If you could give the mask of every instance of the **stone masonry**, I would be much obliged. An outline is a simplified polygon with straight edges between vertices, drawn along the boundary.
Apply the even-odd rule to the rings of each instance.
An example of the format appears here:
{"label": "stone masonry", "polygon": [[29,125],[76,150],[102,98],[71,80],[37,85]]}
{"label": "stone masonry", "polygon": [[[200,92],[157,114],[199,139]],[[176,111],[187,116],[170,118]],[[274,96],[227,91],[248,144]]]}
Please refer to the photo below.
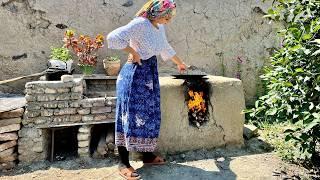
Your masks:
{"label": "stone masonry", "polygon": [[13,168],[16,164],[18,157],[17,147],[18,135],[18,131],[20,130],[21,126],[21,122],[24,111],[24,109],[22,108],[18,108],[13,110],[4,112],[0,112],[0,171],[2,170],[9,169]]}
{"label": "stone masonry", "polygon": [[43,160],[48,158],[48,149],[50,146],[50,135],[48,129],[57,127],[72,126],[80,126],[78,136],[78,154],[81,156],[89,156],[88,152],[90,141],[90,132],[91,128],[90,124],[96,124],[114,122],[116,98],[114,97],[102,98],[83,98],[83,90],[85,83],[82,78],[73,78],[73,76],[67,75],[61,77],[62,81],[34,81],[26,84],[26,98],[27,102],[26,109],[22,122],[23,126],[19,134],[19,160],[22,162],[29,162]]}

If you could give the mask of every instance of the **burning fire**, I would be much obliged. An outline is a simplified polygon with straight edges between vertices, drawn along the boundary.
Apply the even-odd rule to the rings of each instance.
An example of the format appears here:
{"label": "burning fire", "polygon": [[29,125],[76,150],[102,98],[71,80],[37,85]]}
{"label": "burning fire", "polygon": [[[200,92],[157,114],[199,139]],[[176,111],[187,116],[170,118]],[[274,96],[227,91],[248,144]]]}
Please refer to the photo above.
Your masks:
{"label": "burning fire", "polygon": [[193,112],[206,112],[205,100],[203,98],[203,92],[195,92],[191,90],[189,90],[188,93],[190,97],[190,98],[188,102],[188,106],[189,110],[191,110]]}

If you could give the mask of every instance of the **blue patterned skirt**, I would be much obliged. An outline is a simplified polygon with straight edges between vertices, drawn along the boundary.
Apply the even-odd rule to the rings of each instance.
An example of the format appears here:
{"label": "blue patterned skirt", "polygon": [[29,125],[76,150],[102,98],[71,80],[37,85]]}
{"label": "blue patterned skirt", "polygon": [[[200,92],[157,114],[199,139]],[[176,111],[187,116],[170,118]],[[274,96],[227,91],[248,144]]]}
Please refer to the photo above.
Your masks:
{"label": "blue patterned skirt", "polygon": [[115,141],[117,146],[125,146],[128,151],[147,152],[151,152],[155,151],[159,134],[161,117],[160,106],[160,87],[159,82],[156,55],[146,60],[142,60],[142,66],[135,63],[126,63],[122,68],[118,76],[117,83],[117,95],[116,118],[116,130]]}

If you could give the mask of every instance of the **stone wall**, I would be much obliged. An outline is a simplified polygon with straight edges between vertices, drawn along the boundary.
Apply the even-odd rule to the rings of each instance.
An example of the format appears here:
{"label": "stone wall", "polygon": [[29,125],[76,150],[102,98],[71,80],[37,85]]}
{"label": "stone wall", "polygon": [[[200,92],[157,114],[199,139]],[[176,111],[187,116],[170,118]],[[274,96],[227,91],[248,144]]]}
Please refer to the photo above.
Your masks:
{"label": "stone wall", "polygon": [[[226,1],[216,0],[176,0],[178,8],[177,15],[167,27],[167,35],[171,44],[184,61],[191,65],[196,65],[202,70],[210,74],[231,77],[240,77],[243,81],[247,103],[252,103],[256,96],[260,92],[258,75],[267,58],[275,47],[280,43],[274,38],[275,26],[262,17],[270,5],[254,0],[230,0]],[[46,63],[49,58],[51,46],[61,46],[63,33],[68,27],[80,33],[91,35],[99,33],[106,35],[112,30],[129,22],[138,10],[146,0],[98,0],[82,1],[60,0],[51,1],[47,0],[0,0],[0,27],[1,31],[0,38],[0,64],[2,68],[0,75],[1,80],[42,71],[46,68]],[[25,81],[19,81],[14,83],[0,86],[0,91],[13,92],[18,92],[22,93]],[[105,55],[120,54],[125,61],[125,55],[117,51],[112,51],[105,48],[100,51],[99,62],[95,73],[104,73],[102,64],[102,60]],[[160,62],[160,73],[165,74],[176,72],[175,67],[169,62]]]}
{"label": "stone wall", "polygon": [[13,168],[16,164],[18,157],[17,147],[18,135],[18,131],[20,130],[21,126],[21,122],[24,111],[24,108],[20,108],[16,109],[4,112],[0,112],[0,171]]}
{"label": "stone wall", "polygon": [[43,160],[48,158],[49,154],[48,154],[51,141],[50,135],[50,128],[73,126],[80,126],[78,136],[78,154],[81,156],[89,156],[90,131],[93,123],[94,124],[114,122],[116,98],[114,97],[100,98],[87,98],[83,99],[83,95],[85,84],[82,78],[75,78],[67,75],[62,77],[62,81],[34,81],[26,84],[26,98],[27,102],[26,109],[22,122],[23,126],[19,134],[19,160],[22,162],[29,162]]}

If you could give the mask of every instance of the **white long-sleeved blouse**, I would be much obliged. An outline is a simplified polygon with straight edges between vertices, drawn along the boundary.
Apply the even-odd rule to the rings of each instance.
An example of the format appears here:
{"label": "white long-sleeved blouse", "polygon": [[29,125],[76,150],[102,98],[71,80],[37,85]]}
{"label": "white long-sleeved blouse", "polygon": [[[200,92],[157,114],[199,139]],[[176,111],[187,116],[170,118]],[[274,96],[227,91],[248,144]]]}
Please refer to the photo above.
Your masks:
{"label": "white long-sleeved blouse", "polygon": [[107,39],[108,48],[113,49],[125,49],[128,45],[134,49],[140,56],[142,60],[146,60],[155,55],[161,55],[162,59],[165,61],[172,58],[176,53],[170,45],[167,40],[165,33],[165,29],[163,25],[158,25],[159,29],[155,28],[148,19],[141,17],[136,17],[126,25],[118,28],[108,34]]}

